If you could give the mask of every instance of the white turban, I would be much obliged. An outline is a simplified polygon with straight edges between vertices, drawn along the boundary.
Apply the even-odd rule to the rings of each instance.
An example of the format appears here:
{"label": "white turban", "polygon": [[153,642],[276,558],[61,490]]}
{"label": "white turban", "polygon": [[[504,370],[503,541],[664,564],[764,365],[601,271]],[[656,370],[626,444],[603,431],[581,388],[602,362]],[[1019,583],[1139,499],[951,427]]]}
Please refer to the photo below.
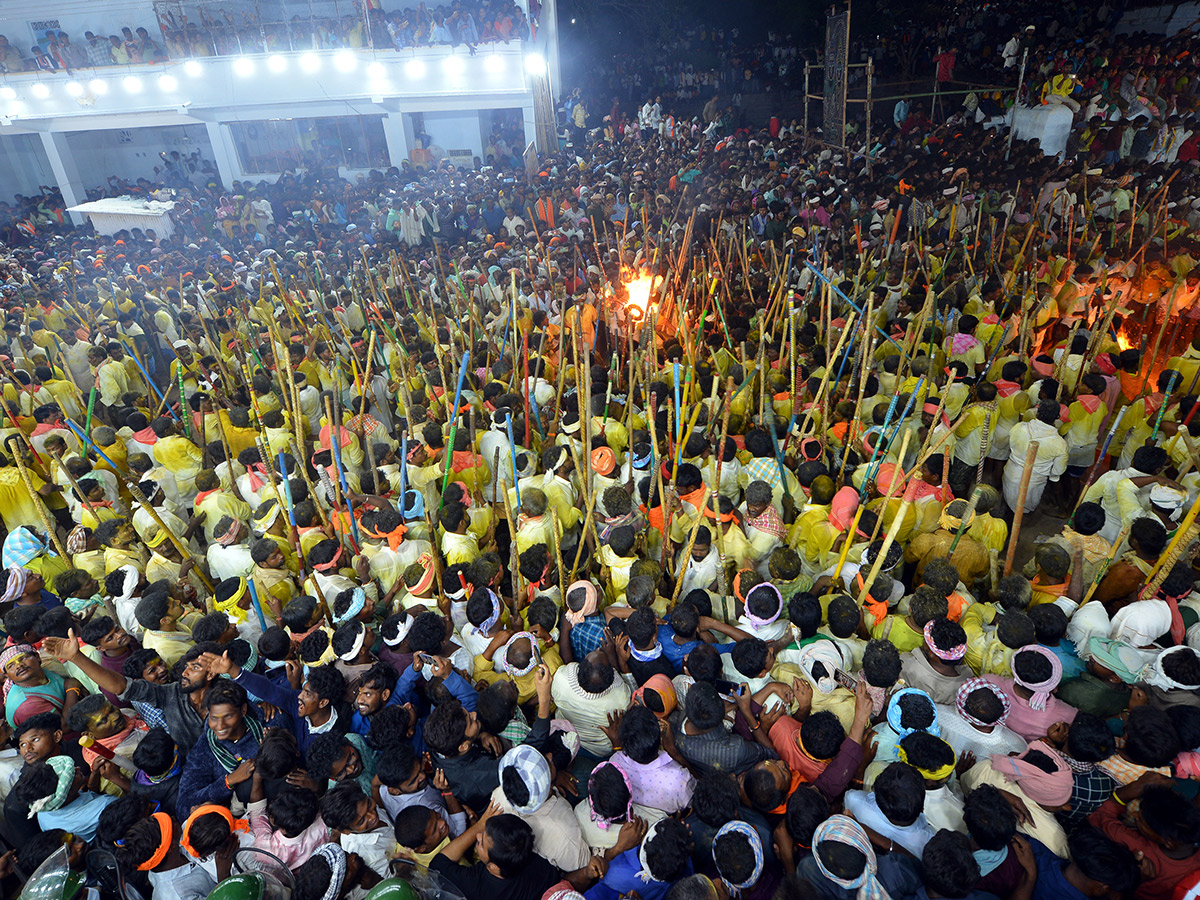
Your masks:
{"label": "white turban", "polygon": [[1135,647],[1145,647],[1151,645],[1161,636],[1170,631],[1172,618],[1169,605],[1163,600],[1154,599],[1137,601],[1123,608],[1112,617],[1109,638],[1125,642]]}

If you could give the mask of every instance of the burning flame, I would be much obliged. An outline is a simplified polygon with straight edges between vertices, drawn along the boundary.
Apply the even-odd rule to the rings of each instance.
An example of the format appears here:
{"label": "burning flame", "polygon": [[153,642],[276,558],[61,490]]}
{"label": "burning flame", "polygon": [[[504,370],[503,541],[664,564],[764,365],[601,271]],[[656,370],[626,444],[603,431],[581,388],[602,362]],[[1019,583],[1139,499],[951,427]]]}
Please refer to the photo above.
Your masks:
{"label": "burning flame", "polygon": [[643,321],[648,313],[654,278],[651,274],[641,273],[625,282],[628,298],[626,305],[631,319],[638,322]]}
{"label": "burning flame", "polygon": [[1122,351],[1129,349],[1134,346],[1133,342],[1123,331],[1119,331],[1116,336],[1118,345]]}

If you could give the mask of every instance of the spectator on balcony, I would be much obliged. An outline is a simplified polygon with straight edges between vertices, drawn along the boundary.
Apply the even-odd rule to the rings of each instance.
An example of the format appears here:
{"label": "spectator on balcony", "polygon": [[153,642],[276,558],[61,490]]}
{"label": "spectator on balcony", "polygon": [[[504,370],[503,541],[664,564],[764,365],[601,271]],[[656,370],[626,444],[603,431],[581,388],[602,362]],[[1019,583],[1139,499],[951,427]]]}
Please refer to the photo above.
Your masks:
{"label": "spectator on balcony", "polygon": [[359,49],[366,46],[366,28],[363,21],[360,17],[346,15],[342,21],[342,29],[344,36],[344,46],[354,49]]}
{"label": "spectator on balcony", "polygon": [[56,71],[59,67],[56,61],[39,46],[35,44],[31,49],[30,69],[40,71]]}
{"label": "spectator on balcony", "polygon": [[449,44],[454,42],[450,31],[445,22],[444,18],[439,16],[435,18],[430,31],[429,40],[430,44]]}
{"label": "spectator on balcony", "polygon": [[107,39],[98,37],[91,31],[87,31],[84,35],[86,42],[83,46],[87,57],[87,65],[94,67],[103,67],[112,65],[111,45]]}
{"label": "spectator on balcony", "polygon": [[121,37],[122,45],[129,57],[129,61],[135,65],[144,61],[141,54],[139,44],[130,27],[126,26],[121,29],[122,33]]}
{"label": "spectator on balcony", "polygon": [[24,70],[26,62],[17,48],[10,44],[6,36],[0,34],[0,71],[7,72],[18,72]]}
{"label": "spectator on balcony", "polygon": [[479,29],[475,19],[469,10],[456,9],[451,17],[457,28],[459,41],[470,46],[477,44],[480,38]]}
{"label": "spectator on balcony", "polygon": [[62,68],[75,69],[86,67],[88,63],[88,55],[85,49],[79,45],[72,44],[66,32],[60,30],[55,35],[55,40],[52,45],[56,60]]}
{"label": "spectator on balcony", "polygon": [[138,27],[136,30],[136,42],[139,54],[144,62],[158,62],[165,58],[162,50],[151,37],[148,31],[145,27]]}
{"label": "spectator on balcony", "polygon": [[117,35],[109,35],[110,49],[113,63],[117,65],[128,65],[131,61],[130,56],[121,38]]}

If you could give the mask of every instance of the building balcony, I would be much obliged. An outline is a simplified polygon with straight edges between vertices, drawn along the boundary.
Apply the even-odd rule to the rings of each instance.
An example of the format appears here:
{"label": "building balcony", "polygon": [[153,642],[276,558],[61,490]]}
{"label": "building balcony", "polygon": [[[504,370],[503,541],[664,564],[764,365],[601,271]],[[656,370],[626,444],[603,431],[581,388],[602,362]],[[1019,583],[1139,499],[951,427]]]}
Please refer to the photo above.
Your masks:
{"label": "building balcony", "polygon": [[11,73],[0,77],[0,124],[15,131],[78,130],[119,127],[141,118],[158,122],[215,119],[225,122],[318,113],[362,107],[467,108],[529,104],[533,78],[546,73],[546,59],[531,46],[514,42],[480,46],[474,56],[464,47],[437,46],[398,50],[339,49],[216,57],[73,71]]}

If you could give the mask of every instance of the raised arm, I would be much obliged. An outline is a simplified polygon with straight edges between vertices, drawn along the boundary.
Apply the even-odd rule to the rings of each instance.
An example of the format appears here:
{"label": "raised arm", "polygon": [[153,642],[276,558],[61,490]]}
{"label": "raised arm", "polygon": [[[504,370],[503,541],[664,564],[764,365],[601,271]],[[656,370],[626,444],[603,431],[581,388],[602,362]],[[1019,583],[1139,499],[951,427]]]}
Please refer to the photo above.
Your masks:
{"label": "raised arm", "polygon": [[44,638],[43,647],[48,653],[65,663],[72,663],[103,690],[119,696],[123,694],[127,687],[127,680],[121,673],[107,669],[79,651],[79,641],[73,628],[66,638],[52,637]]}

